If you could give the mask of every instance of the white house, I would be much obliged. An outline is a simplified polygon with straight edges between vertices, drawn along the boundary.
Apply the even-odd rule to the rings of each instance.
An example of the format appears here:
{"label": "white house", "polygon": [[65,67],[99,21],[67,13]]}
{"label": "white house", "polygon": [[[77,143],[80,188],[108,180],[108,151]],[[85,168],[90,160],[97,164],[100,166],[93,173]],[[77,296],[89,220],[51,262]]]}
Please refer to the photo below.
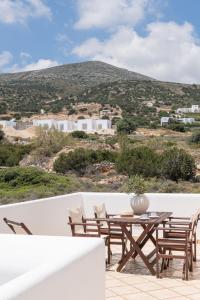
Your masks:
{"label": "white house", "polygon": [[161,120],[161,126],[167,126],[168,125],[170,121],[170,117],[162,117]]}
{"label": "white house", "polygon": [[2,128],[7,127],[16,127],[16,122],[13,118],[12,120],[0,120],[0,126],[4,127]]}
{"label": "white house", "polygon": [[176,119],[176,121],[182,123],[187,124],[191,124],[195,122],[195,119],[193,118],[178,118],[180,119]]}
{"label": "white house", "polygon": [[195,119],[193,118],[180,118],[166,117],[162,117],[161,120],[161,126],[166,126],[170,124],[170,120],[172,122],[177,122],[185,124],[191,124],[195,122]]}
{"label": "white house", "polygon": [[79,130],[89,132],[97,132],[102,130],[111,129],[113,123],[109,120],[97,119],[81,119],[76,121],[66,120],[61,120],[47,119],[35,120],[37,119],[33,120],[33,125],[35,126],[39,126],[49,128],[47,129],[55,128],[61,131],[66,132],[71,132],[77,130]]}
{"label": "white house", "polygon": [[192,105],[191,108],[179,108],[175,111],[178,113],[200,113],[200,110],[199,105]]}

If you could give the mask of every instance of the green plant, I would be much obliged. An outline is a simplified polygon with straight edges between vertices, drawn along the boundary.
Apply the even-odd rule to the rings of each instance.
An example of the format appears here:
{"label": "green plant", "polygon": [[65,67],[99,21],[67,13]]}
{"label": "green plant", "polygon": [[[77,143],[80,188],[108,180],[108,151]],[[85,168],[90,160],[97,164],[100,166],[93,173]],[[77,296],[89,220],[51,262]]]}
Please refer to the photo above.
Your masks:
{"label": "green plant", "polygon": [[116,165],[118,172],[125,174],[127,174],[130,176],[137,175],[141,175],[145,177],[152,177],[159,176],[160,168],[159,166],[160,162],[160,155],[158,154],[153,150],[148,147],[144,146],[139,146],[132,149],[125,145],[122,149],[121,153],[118,156],[117,160]]}
{"label": "green plant", "polygon": [[185,126],[182,124],[171,124],[167,127],[170,129],[174,131],[181,132],[185,132],[186,130]]}
{"label": "green plant", "polygon": [[190,143],[199,144],[200,142],[200,131],[196,131],[196,133],[195,131],[191,137],[190,137],[189,141]]}
{"label": "green plant", "polygon": [[78,148],[66,154],[65,153],[61,153],[54,163],[54,169],[56,172],[64,174],[70,171],[74,171],[80,175],[84,175],[86,168],[91,165],[97,163],[104,161],[114,162],[116,157],[116,153],[106,150],[87,150],[82,148]]}
{"label": "green plant", "polygon": [[30,153],[32,146],[30,145],[17,145],[6,143],[0,143],[0,166],[6,166],[10,167],[18,165],[19,163],[23,158],[26,154]]}
{"label": "green plant", "polygon": [[64,133],[54,128],[50,129],[46,129],[44,128],[38,127],[36,133],[37,135],[33,142],[34,151],[33,152],[34,156],[41,157],[50,157],[54,154],[58,152],[65,146],[73,143],[73,141],[72,137],[68,135],[68,136]]}
{"label": "green plant", "polygon": [[0,195],[1,203],[14,202],[25,200],[34,199],[67,193],[83,188],[81,184],[75,177],[69,176],[63,176],[51,173],[48,173],[42,170],[32,167],[13,167],[5,169],[0,169]]}
{"label": "green plant", "polygon": [[126,184],[126,192],[129,193],[134,193],[138,195],[143,194],[148,191],[149,185],[148,181],[143,178],[143,177],[139,175],[136,175],[129,178]]}
{"label": "green plant", "polygon": [[162,162],[161,166],[162,170],[162,175],[167,178],[173,180],[177,182],[181,179],[184,180],[189,180],[195,177],[196,171],[196,167],[195,162],[193,157],[183,149],[179,149],[179,148],[174,147],[170,149],[163,152],[162,158]]}
{"label": "green plant", "polygon": [[133,133],[136,129],[136,125],[134,120],[130,118],[126,118],[119,120],[117,123],[117,132],[120,133],[124,133],[129,134]]}
{"label": "green plant", "polygon": [[3,139],[4,141],[4,135],[5,137],[4,131],[0,129],[0,143]]}
{"label": "green plant", "polygon": [[78,131],[73,131],[71,134],[72,137],[74,138],[83,139],[87,139],[89,137],[87,133],[83,131],[80,131],[76,130]]}

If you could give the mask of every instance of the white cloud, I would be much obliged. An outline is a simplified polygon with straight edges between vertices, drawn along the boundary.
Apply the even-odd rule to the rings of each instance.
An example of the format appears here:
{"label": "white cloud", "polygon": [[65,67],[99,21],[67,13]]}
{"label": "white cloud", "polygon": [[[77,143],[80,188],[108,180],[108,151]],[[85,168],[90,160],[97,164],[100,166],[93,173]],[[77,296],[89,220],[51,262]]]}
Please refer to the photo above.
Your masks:
{"label": "white cloud", "polygon": [[49,7],[43,3],[43,0],[0,0],[0,22],[11,24],[14,23],[25,23],[28,17],[44,17],[50,19],[52,15],[51,11]]}
{"label": "white cloud", "polygon": [[8,51],[4,51],[0,53],[0,72],[4,71],[4,67],[6,67],[6,65],[7,65],[11,62],[13,57],[11,53]]}
{"label": "white cloud", "polygon": [[15,72],[22,72],[26,71],[39,70],[56,66],[60,65],[59,64],[57,61],[49,59],[40,59],[36,62],[33,62],[24,66],[21,66],[18,64],[13,65],[10,69],[10,72],[14,73]]}
{"label": "white cloud", "polygon": [[115,32],[111,34],[109,38],[102,41],[95,38],[88,39],[82,44],[73,49],[73,53],[84,59],[100,60],[117,66],[126,68],[161,80],[190,83],[200,83],[200,43],[196,36],[193,26],[189,23],[185,23],[181,25],[174,22],[155,22],[147,25],[147,32],[146,36],[139,35],[134,29],[127,26],[120,27]]}
{"label": "white cloud", "polygon": [[152,3],[156,0],[78,0],[78,5],[79,19],[76,23],[74,28],[81,29],[89,29],[93,27],[105,28],[108,27],[112,28],[113,26],[125,24],[131,24],[132,26],[136,24],[144,18],[145,14],[148,10],[152,12]]}

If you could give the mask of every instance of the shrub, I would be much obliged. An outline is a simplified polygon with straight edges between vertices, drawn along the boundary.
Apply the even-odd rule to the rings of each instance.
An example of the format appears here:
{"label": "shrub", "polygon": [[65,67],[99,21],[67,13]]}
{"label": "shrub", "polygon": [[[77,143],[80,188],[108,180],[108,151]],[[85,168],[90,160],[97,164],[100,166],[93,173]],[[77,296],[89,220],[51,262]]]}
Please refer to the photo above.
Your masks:
{"label": "shrub", "polygon": [[62,194],[74,191],[81,188],[81,184],[76,178],[72,177],[61,176],[56,174],[48,173],[42,170],[32,167],[13,167],[6,169],[0,169],[0,195],[1,203],[14,202],[18,200],[36,199],[40,197],[50,196]]}
{"label": "shrub", "polygon": [[188,180],[193,179],[196,173],[196,169],[195,162],[192,156],[183,149],[179,149],[175,147],[174,148],[164,151],[163,155],[162,156],[162,172],[163,176],[167,178],[178,182],[179,179],[186,180]]}
{"label": "shrub", "polygon": [[199,144],[200,142],[200,131],[198,131],[194,133],[193,134],[190,139],[189,141],[192,143],[197,144]]}
{"label": "shrub", "polygon": [[89,164],[89,156],[86,150],[82,148],[80,148],[73,151],[71,151],[67,154],[61,153],[54,163],[54,169],[56,172],[64,174],[69,171],[73,171],[77,172],[81,175],[83,175],[86,168]]}
{"label": "shrub", "polygon": [[186,130],[184,125],[182,124],[172,124],[168,126],[168,128],[174,131],[181,132],[185,132]]}
{"label": "shrub", "polygon": [[23,159],[24,155],[28,154],[30,152],[31,148],[31,146],[29,145],[16,145],[5,143],[7,144],[0,144],[0,166],[7,166],[9,167],[18,165],[21,160]]}
{"label": "shrub", "polygon": [[109,120],[109,116],[105,115],[100,118],[103,120]]}
{"label": "shrub", "polygon": [[120,133],[124,133],[129,134],[133,133],[136,129],[136,125],[133,119],[129,118],[124,118],[117,122],[117,132]]}
{"label": "shrub", "polygon": [[141,146],[131,149],[125,147],[120,154],[117,161],[117,169],[118,171],[129,175],[129,176],[138,175],[136,174],[141,175],[145,177],[151,177],[158,176],[159,174],[159,167],[160,157],[156,152],[149,148],[144,146]]}
{"label": "shrub", "polygon": [[0,142],[3,140],[5,135],[3,131],[0,129]]}
{"label": "shrub", "polygon": [[71,138],[64,133],[54,128],[49,130],[39,127],[37,129],[37,137],[34,139],[33,144],[34,150],[35,148],[33,155],[38,156],[49,157],[58,152],[65,146],[72,143],[72,138]]}
{"label": "shrub", "polygon": [[72,137],[74,138],[83,139],[87,139],[89,137],[87,133],[83,131],[73,131],[71,134]]}
{"label": "shrub", "polygon": [[98,163],[104,161],[114,162],[116,154],[107,150],[87,150],[82,148],[78,148],[73,151],[71,151],[68,153],[63,153],[59,155],[59,156],[54,163],[54,169],[56,172],[64,174],[70,171],[72,171],[76,172],[81,175],[83,175],[84,174],[87,167],[95,163]]}
{"label": "shrub", "polygon": [[112,120],[112,124],[115,125],[122,119],[119,117],[113,117]]}

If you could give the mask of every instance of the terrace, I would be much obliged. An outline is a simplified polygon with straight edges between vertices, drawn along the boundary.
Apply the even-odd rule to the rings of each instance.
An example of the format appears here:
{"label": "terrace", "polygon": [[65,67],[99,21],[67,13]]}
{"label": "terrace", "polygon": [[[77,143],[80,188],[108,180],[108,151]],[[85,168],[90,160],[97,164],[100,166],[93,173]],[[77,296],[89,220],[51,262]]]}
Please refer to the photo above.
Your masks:
{"label": "terrace", "polygon": [[[130,209],[130,200],[128,194],[110,193],[76,193],[72,194],[3,206],[0,207],[0,239],[1,243],[0,272],[0,299],[31,299],[42,299],[99,300],[115,300],[176,299],[200,299],[200,248],[197,254],[197,261],[194,265],[194,270],[189,281],[182,281],[181,276],[182,261],[174,261],[164,273],[164,279],[158,279],[149,272],[140,258],[128,262],[121,272],[115,272],[121,253],[121,247],[112,245],[112,262],[105,273],[105,253],[103,241],[98,238],[77,238],[71,237],[71,231],[68,223],[68,209],[83,206],[87,217],[93,217],[93,206],[100,203],[105,203],[108,212],[117,214]],[[150,202],[149,211],[172,211],[175,216],[189,216],[200,207],[199,194],[147,194]],[[9,229],[3,221],[4,217],[23,222],[27,225],[34,236],[13,235]],[[141,230],[137,227],[133,227],[133,236],[139,235]],[[143,251],[148,253],[153,244],[148,243]],[[200,239],[199,229],[196,236]]]}

